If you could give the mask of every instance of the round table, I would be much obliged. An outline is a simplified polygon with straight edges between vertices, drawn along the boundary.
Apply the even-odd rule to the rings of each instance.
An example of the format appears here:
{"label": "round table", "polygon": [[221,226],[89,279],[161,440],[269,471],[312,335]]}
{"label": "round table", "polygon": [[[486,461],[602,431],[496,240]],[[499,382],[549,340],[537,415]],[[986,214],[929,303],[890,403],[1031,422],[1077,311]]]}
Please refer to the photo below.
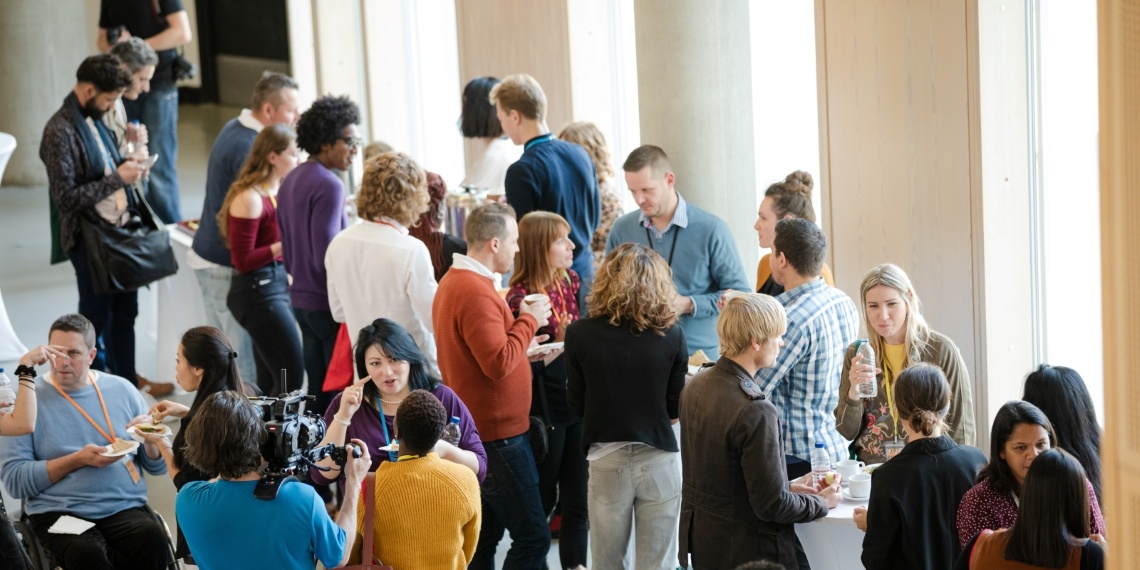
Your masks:
{"label": "round table", "polygon": [[866,500],[855,500],[843,498],[836,508],[830,510],[827,516],[809,523],[795,525],[795,530],[808,558],[812,570],[864,569],[861,561],[862,543],[865,533],[856,527],[852,517],[856,506],[866,506]]}

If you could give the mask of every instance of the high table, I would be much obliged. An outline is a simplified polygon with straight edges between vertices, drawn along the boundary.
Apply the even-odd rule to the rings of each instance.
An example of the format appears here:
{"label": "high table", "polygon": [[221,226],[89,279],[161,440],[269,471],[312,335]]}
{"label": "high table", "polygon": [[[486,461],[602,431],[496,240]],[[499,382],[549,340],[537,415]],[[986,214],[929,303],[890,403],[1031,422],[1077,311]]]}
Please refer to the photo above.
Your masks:
{"label": "high table", "polygon": [[[188,266],[187,257],[193,237],[171,224],[168,228],[178,268],[177,273],[139,290],[139,316],[136,328],[137,366],[139,372],[154,382],[174,382],[174,356],[183,334],[187,329],[207,324],[205,309],[194,271]],[[148,351],[149,346],[155,348],[153,353]]]}
{"label": "high table", "polygon": [[860,560],[863,538],[865,533],[856,527],[852,517],[856,506],[866,506],[866,500],[859,501],[843,498],[836,508],[830,510],[827,516],[810,523],[795,525],[795,530],[808,558],[812,570],[860,570],[865,569]]}

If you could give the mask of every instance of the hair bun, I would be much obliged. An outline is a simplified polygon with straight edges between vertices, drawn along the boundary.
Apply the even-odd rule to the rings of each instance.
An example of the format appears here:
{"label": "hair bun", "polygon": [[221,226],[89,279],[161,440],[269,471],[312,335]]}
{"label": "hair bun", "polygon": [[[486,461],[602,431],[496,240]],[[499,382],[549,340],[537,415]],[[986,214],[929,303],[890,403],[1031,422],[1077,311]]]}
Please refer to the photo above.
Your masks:
{"label": "hair bun", "polygon": [[804,195],[810,197],[814,186],[814,180],[809,172],[798,170],[788,175],[785,180],[785,184],[788,191]]}

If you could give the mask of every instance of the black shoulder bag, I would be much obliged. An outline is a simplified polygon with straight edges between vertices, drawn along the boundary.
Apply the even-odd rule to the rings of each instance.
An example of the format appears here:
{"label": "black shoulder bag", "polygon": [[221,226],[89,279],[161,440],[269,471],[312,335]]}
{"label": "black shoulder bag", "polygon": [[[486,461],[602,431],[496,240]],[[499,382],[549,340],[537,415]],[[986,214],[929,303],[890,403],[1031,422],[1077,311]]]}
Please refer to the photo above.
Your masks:
{"label": "black shoulder bag", "polygon": [[134,186],[126,186],[125,190],[131,219],[122,226],[116,226],[98,217],[93,220],[85,215],[79,215],[82,242],[79,246],[85,248],[95,293],[102,295],[134,291],[153,282],[174,274],[178,269],[168,231],[158,220],[152,209]]}
{"label": "black shoulder bag", "polygon": [[531,447],[536,463],[542,463],[548,453],[549,445],[549,433],[554,430],[554,426],[548,423],[550,416],[544,383],[544,378],[540,375],[536,375],[534,379],[538,385],[539,394],[543,417],[533,415],[529,417],[530,425],[528,433]]}

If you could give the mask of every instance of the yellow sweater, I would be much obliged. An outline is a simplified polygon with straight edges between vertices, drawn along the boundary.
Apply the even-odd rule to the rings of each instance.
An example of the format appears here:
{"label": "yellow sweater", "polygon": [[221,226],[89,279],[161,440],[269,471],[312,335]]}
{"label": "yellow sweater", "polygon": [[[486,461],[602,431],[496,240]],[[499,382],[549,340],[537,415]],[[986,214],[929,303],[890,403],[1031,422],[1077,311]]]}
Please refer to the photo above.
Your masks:
{"label": "yellow sweater", "polygon": [[[382,462],[376,472],[374,493],[368,494],[375,502],[373,550],[376,557],[384,564],[399,570],[428,569],[465,569],[472,558],[477,544],[481,521],[480,487],[475,474],[467,467],[441,459],[437,454],[431,453],[421,458],[395,462]],[[352,561],[358,561],[362,545],[364,510],[362,503],[358,508],[357,540]]]}

